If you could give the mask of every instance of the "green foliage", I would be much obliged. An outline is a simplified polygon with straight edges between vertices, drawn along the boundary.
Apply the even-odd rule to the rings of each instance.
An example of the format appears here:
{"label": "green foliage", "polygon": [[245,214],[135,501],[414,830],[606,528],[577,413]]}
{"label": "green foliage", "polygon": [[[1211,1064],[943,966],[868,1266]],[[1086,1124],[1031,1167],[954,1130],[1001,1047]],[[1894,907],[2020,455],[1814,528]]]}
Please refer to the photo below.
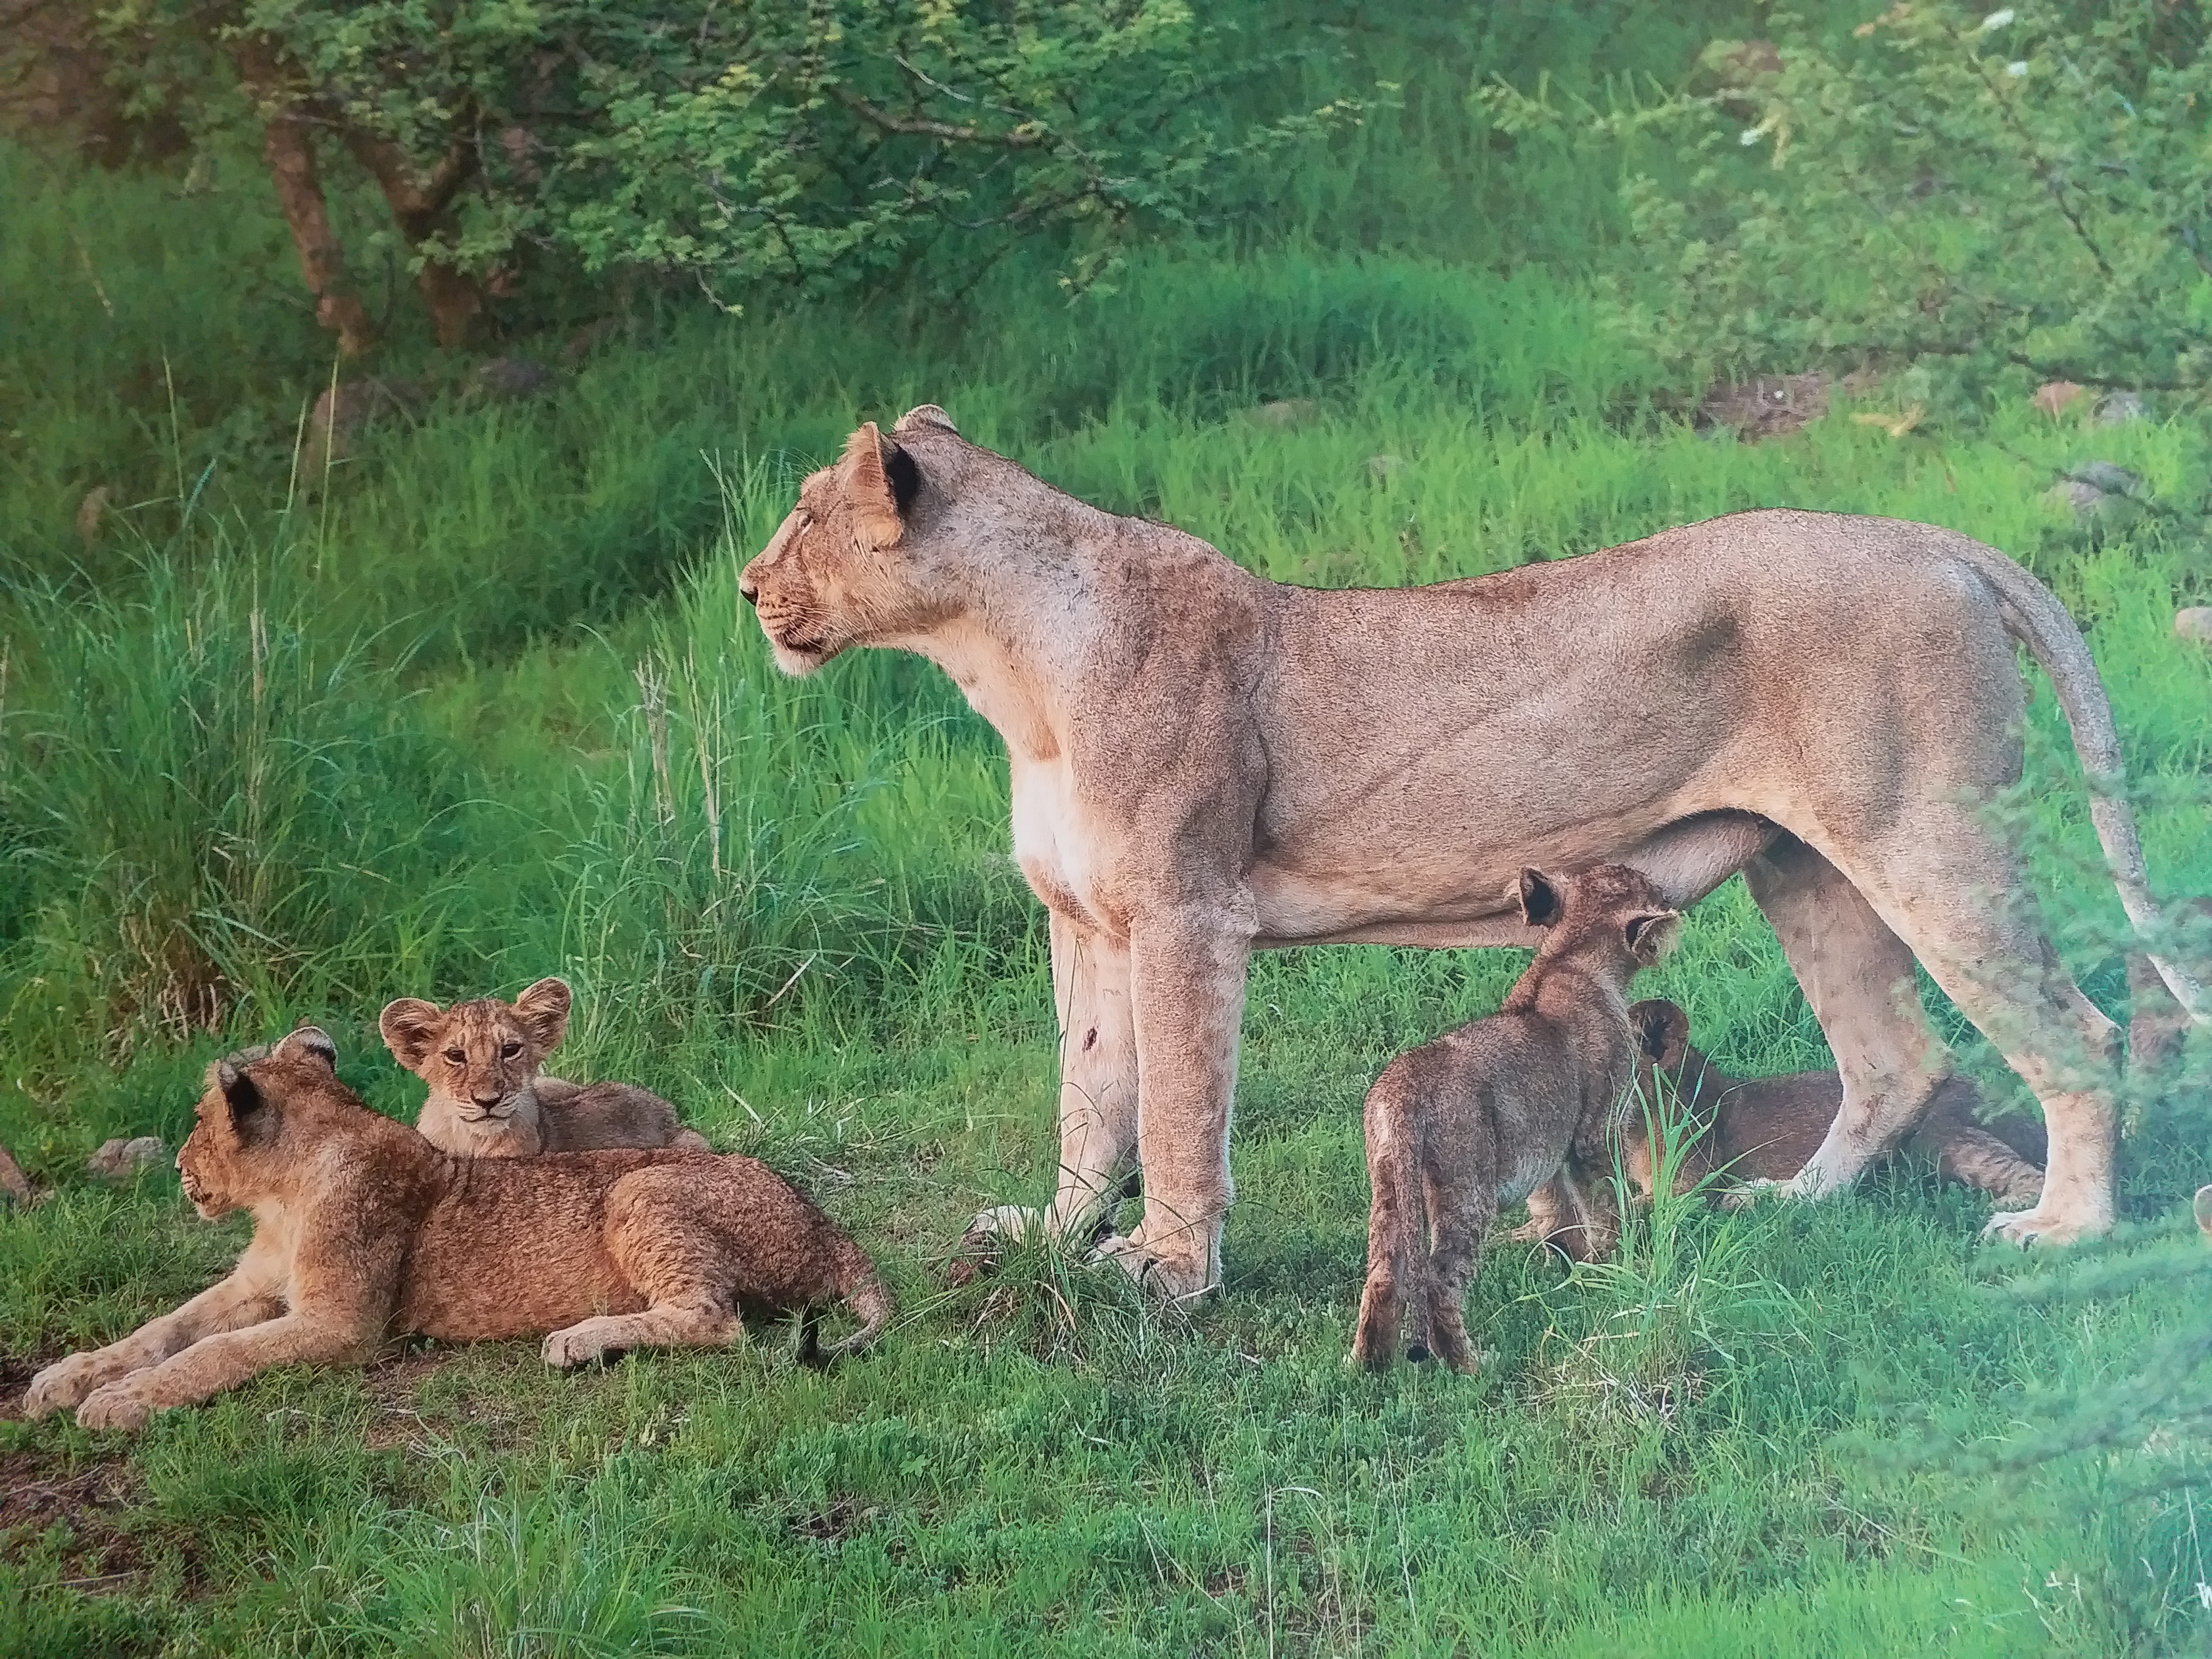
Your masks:
{"label": "green foliage", "polygon": [[2202,210],[2212,182],[2212,52],[2197,8],[2114,0],[2110,3],[1983,9],[1948,3],[1902,3],[1847,31],[1827,11],[1773,15],[1771,44],[1716,41],[1705,54],[1708,92],[1647,92],[1577,108],[1495,85],[1483,94],[1492,117],[1510,131],[1568,126],[1602,147],[1632,137],[1675,145],[1691,166],[1685,178],[1664,182],[1639,168],[1625,186],[1636,241],[1650,267],[1619,280],[1620,316],[1632,337],[1682,367],[1796,369],[1817,364],[1923,362],[1935,388],[1980,392],[2029,377],[2201,395],[2212,374],[2212,245]]}

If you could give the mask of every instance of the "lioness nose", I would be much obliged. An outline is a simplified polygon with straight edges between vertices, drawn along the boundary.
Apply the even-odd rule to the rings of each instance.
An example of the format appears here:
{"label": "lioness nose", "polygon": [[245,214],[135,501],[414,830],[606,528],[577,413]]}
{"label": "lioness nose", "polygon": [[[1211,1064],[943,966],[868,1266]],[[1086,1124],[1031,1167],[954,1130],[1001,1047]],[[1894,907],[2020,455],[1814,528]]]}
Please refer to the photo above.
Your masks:
{"label": "lioness nose", "polygon": [[740,592],[745,602],[750,605],[757,607],[758,588],[747,574],[741,573],[738,585]]}

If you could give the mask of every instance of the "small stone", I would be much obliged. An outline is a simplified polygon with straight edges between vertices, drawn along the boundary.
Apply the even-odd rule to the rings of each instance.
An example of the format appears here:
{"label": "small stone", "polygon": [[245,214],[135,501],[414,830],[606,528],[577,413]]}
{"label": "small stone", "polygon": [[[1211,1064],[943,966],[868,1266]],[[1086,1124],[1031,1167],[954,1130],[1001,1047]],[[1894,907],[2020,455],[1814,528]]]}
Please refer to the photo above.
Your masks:
{"label": "small stone", "polygon": [[2186,607],[2177,611],[2174,623],[2175,632],[2180,638],[2212,647],[2212,606]]}
{"label": "small stone", "polygon": [[1317,404],[1310,399],[1287,399],[1272,401],[1260,405],[1251,411],[1253,418],[1261,424],[1279,429],[1290,429],[1305,424],[1317,416],[1319,411]]}
{"label": "small stone", "polygon": [[493,358],[477,366],[469,377],[467,390],[471,396],[497,401],[520,401],[550,395],[558,388],[559,376],[552,370],[530,360],[518,357]]}
{"label": "small stone", "polygon": [[318,398],[309,416],[301,465],[303,478],[318,479],[331,465],[352,459],[357,450],[354,440],[371,425],[393,416],[419,410],[425,400],[422,388],[411,382],[372,377],[327,388]]}
{"label": "small stone", "polygon": [[143,1168],[165,1162],[168,1151],[158,1137],[149,1135],[127,1139],[120,1138],[109,1139],[88,1161],[88,1171],[106,1180],[125,1180]]}
{"label": "small stone", "polygon": [[1365,463],[1366,469],[1371,478],[1378,482],[1385,480],[1405,466],[1405,459],[1394,454],[1383,453],[1370,457]]}
{"label": "small stone", "polygon": [[2093,461],[2069,470],[2065,476],[2069,481],[2087,485],[2108,495],[2133,496],[2143,492],[2144,482],[2139,476],[2115,464],[2104,461]]}
{"label": "small stone", "polygon": [[88,552],[97,544],[103,523],[109,514],[113,491],[111,486],[100,485],[88,492],[82,500],[75,519],[75,528],[82,544]]}
{"label": "small stone", "polygon": [[2055,419],[2086,394],[2086,387],[2069,380],[2053,380],[2044,383],[2037,388],[2031,399],[2033,407]]}
{"label": "small stone", "polygon": [[2094,417],[2097,423],[2103,426],[2118,426],[2146,418],[2148,411],[2142,395],[2132,391],[2118,391],[2108,396],[2099,404]]}
{"label": "small stone", "polygon": [[18,1163],[4,1146],[0,1146],[0,1192],[17,1203],[28,1204],[34,1201],[36,1191]]}
{"label": "small stone", "polygon": [[2106,493],[2089,483],[2069,478],[2051,489],[2046,497],[2055,504],[2068,508],[2078,515],[2089,516],[2099,511],[2107,500]]}

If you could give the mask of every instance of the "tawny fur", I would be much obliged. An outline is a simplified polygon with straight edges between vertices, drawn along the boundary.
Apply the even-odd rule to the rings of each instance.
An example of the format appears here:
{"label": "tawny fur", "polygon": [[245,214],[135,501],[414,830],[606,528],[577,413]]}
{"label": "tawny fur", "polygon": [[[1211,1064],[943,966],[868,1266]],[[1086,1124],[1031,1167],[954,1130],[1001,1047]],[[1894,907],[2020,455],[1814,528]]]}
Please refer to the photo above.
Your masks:
{"label": "tawny fur", "polygon": [[1648,878],[1624,866],[1608,866],[1564,878],[1525,871],[1518,884],[1524,917],[1542,933],[1535,957],[1495,1015],[1473,1022],[1392,1060],[1366,1096],[1364,1130],[1372,1193],[1367,1273],[1352,1350],[1354,1363],[1377,1369],[1394,1360],[1407,1303],[1419,1333],[1407,1350],[1417,1359],[1428,1352],[1462,1372],[1475,1368],[1464,1324],[1463,1296],[1500,1203],[1522,1200],[1541,1183],[1579,1215],[1578,1247],[1600,1255],[1610,1246],[1613,1223],[1602,1188],[1620,1110],[1636,1063],[1626,993],[1632,977],[1665,949],[1678,920]]}
{"label": "tawny fur", "polygon": [[178,1163],[186,1194],[210,1220],[242,1207],[254,1216],[254,1236],[229,1278],[115,1344],[66,1358],[34,1377],[23,1402],[32,1418],[73,1407],[82,1426],[137,1428],[154,1411],[201,1402],[276,1364],[364,1363],[389,1339],[413,1332],[453,1341],[546,1335],[544,1358],[563,1367],[637,1346],[727,1346],[744,1340],[741,1315],[799,1311],[801,1358],[818,1358],[815,1328],[826,1305],[843,1298],[865,1322],[836,1352],[865,1346],[890,1318],[893,1303],[867,1255],[789,1183],[752,1158],[671,1150],[609,1150],[514,1161],[458,1158],[439,1152],[412,1130],[368,1110],[336,1078],[328,1037],[308,1028],[242,1068],[218,1061]]}
{"label": "tawny fur", "polygon": [[[1745,1080],[1729,1077],[1688,1042],[1687,1015],[1672,1001],[1655,1000],[1635,1003],[1629,1013],[1638,1045],[1637,1086],[1621,1121],[1620,1169],[1637,1194],[1648,1199],[1671,1157],[1675,1191],[1686,1193],[1705,1182],[1784,1182],[1793,1179],[1825,1139],[1843,1102],[1843,1080],[1833,1072],[1813,1071]],[[2042,1183],[2045,1138],[2039,1123],[2014,1114],[1984,1122],[1979,1091],[1970,1079],[1954,1075],[1940,1085],[1919,1126],[1904,1144],[1904,1151],[1935,1160],[1940,1176],[1992,1194],[2000,1202],[2025,1206],[2035,1202]],[[1518,1238],[1548,1238],[1571,1218],[1553,1214],[1537,1197]]]}
{"label": "tawny fur", "polygon": [[493,997],[462,1002],[446,1009],[418,999],[398,999],[383,1010],[379,1024],[386,1045],[404,1066],[422,1078],[430,1089],[416,1127],[436,1146],[460,1157],[501,1158],[600,1149],[670,1147],[702,1152],[713,1150],[704,1137],[682,1125],[672,1103],[642,1088],[612,1081],[583,1085],[542,1074],[546,1057],[565,1036],[572,995],[565,981],[550,976],[529,986],[512,1005]]}
{"label": "tawny fur", "polygon": [[[1250,951],[1336,940],[1457,947],[1530,942],[1501,895],[1516,870],[1621,862],[1649,873],[1671,903],[1688,904],[1741,869],[1796,973],[1844,1079],[1844,1106],[1795,1186],[1811,1197],[1849,1183],[1907,1135],[1952,1066],[1919,1004],[1915,957],[2037,1093],[2051,1133],[2050,1178],[2033,1207],[1991,1219],[2002,1237],[2066,1242],[2111,1226],[2117,1053],[2112,1026],[2057,967],[2016,848],[1988,811],[2022,775],[2023,648],[2050,674],[2092,785],[2091,814],[2128,915],[2148,940],[2159,938],[2110,707],[2081,635],[2051,593],[2014,561],[1951,531],[1889,520],[1791,511],[1744,513],[1603,551],[1420,589],[1318,591],[1267,582],[1172,526],[1098,512],[959,435],[941,409],[924,404],[886,434],[863,425],[838,464],[805,480],[795,507],[739,579],[781,667],[808,673],[855,645],[914,649],[940,665],[1007,744],[1015,857],[1048,912],[1061,1054],[1060,1187],[1046,1212],[1005,1206],[978,1225],[1085,1236],[1142,1149],[1144,1219],[1101,1247],[1172,1296],[1217,1283],[1240,1019]],[[2160,970],[2191,1007],[2199,988],[2169,962]]]}

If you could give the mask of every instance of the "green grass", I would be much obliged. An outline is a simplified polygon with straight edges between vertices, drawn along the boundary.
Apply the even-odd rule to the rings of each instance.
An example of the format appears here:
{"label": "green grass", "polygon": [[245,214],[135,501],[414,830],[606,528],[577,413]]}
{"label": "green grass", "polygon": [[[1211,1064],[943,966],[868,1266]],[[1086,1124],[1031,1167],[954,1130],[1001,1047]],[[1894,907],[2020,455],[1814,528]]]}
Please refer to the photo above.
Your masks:
{"label": "green grass", "polygon": [[[312,1015],[337,1035],[342,1075],[377,1108],[406,1117],[420,1097],[374,1035],[384,1000],[505,991],[558,971],[580,992],[562,1069],[660,1089],[722,1146],[763,1156],[816,1194],[881,1260],[905,1310],[876,1354],[822,1376],[793,1368],[773,1332],[749,1349],[549,1375],[532,1344],[418,1348],[363,1373],[283,1370],[131,1439],[0,1418],[0,1652],[1961,1655],[2203,1653],[2207,1613],[2204,1255],[2182,1212],[2212,1168],[2205,1048],[2123,1146],[2121,1233],[2056,1262],[1986,1249],[1976,1202],[1900,1169],[1820,1206],[1663,1205],[1597,1270],[1498,1244],[1470,1295],[1480,1376],[1343,1370],[1365,1245],[1360,1097],[1387,1057],[1495,1004],[1521,965],[1512,953],[1322,948],[1259,959],[1247,1010],[1224,1294],[1182,1317],[1041,1246],[956,1289],[944,1263],[974,1210],[1049,1188],[1054,1060],[1042,916],[1010,864],[1003,752],[935,670],[878,654],[796,684],[775,675],[734,574],[853,424],[925,401],[1085,500],[1186,526],[1254,570],[1305,583],[1428,581],[1579,552],[1717,511],[1781,503],[1891,514],[1960,527],[2028,561],[2087,627],[2118,711],[2156,887],[2211,892],[2212,657],[2172,637],[2172,607],[2212,600],[2197,511],[2207,432],[2188,416],[2101,430],[2001,401],[1896,439],[1838,410],[1787,441],[1744,447],[1663,416],[1669,388],[1603,332],[1586,270],[1617,258],[1609,181],[1468,121],[1464,93],[1480,73],[1686,62],[1702,35],[1643,8],[1494,8],[1479,31],[1424,12],[1350,38],[1365,68],[1407,90],[1283,190],[1279,222],[1143,254],[1109,293],[1069,301],[1020,260],[942,309],[881,295],[723,318],[648,292],[545,404],[486,410],[441,395],[326,480],[292,477],[299,412],[331,373],[248,167],[194,180],[65,176],[0,148],[0,181],[24,228],[0,240],[0,289],[27,296],[0,483],[0,1137],[55,1196],[0,1215],[0,1386],[167,1308],[216,1277],[245,1233],[197,1223],[166,1168],[111,1191],[82,1162],[108,1135],[180,1136],[210,1057]],[[1820,1032],[1741,883],[1697,908],[1680,950],[1638,990],[1681,1002],[1699,1045],[1740,1074],[1825,1064]],[[2124,932],[2057,711],[2038,690],[2017,817],[2063,956],[2094,999],[2124,1013]],[[2094,458],[2136,470],[2166,509],[2092,535],[2042,498],[2060,469]],[[1997,1098],[2020,1087],[1929,987],[1936,1022]],[[82,491],[106,482],[124,507],[88,547],[71,526]],[[1287,430],[1253,416],[1272,398],[1314,406]],[[383,367],[435,368],[404,335]]]}

